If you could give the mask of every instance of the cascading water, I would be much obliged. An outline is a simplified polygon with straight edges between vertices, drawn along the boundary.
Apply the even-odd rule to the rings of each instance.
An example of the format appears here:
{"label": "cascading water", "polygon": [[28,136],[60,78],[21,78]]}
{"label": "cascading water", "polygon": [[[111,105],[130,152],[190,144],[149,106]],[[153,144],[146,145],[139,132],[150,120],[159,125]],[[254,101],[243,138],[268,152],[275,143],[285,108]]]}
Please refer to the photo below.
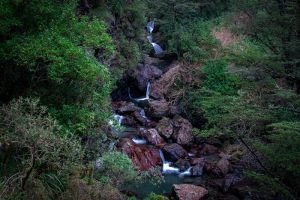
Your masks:
{"label": "cascading water", "polygon": [[157,43],[153,42],[153,38],[152,35],[151,35],[154,29],[154,20],[149,22],[148,21],[146,28],[147,26],[147,30],[150,35],[147,36],[148,41],[150,42],[154,49],[156,55],[162,54],[163,52],[163,50]]}
{"label": "cascading water", "polygon": [[108,123],[112,126],[114,126],[114,121],[115,120],[120,127],[122,123],[122,122],[125,117],[121,115],[119,115],[115,113],[113,116],[114,117],[114,120],[111,120],[110,119]]}
{"label": "cascading water", "polygon": [[132,138],[132,141],[136,144],[145,144],[148,142],[144,139],[138,138],[134,137],[136,138]]}
{"label": "cascading water", "polygon": [[154,28],[154,20],[153,20],[149,22],[148,22],[146,26],[147,27],[147,31],[151,34],[153,32]]}
{"label": "cascading water", "polygon": [[160,151],[160,156],[163,163],[163,167],[162,172],[164,174],[177,174],[180,176],[178,177],[190,176],[191,174],[191,169],[192,169],[191,167],[189,168],[185,171],[180,173],[180,172],[179,168],[174,167],[170,166],[172,165],[172,162],[170,162],[166,161],[166,160],[162,151],[161,149]]}
{"label": "cascading water", "polygon": [[150,96],[150,92],[151,84],[149,81],[147,84],[146,94],[145,97],[141,98],[132,98],[131,94],[130,93],[130,88],[128,88],[128,92],[129,98],[136,102],[144,101],[149,100]]}

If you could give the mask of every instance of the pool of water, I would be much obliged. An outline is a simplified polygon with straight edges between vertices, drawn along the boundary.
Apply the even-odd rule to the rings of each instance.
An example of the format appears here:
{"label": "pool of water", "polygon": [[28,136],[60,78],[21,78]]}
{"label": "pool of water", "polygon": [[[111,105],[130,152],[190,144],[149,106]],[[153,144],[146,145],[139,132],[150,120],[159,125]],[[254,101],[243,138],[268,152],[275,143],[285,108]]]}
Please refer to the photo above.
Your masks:
{"label": "pool of water", "polygon": [[141,182],[143,183],[137,182],[127,183],[123,186],[122,190],[135,194],[138,199],[142,199],[146,197],[151,193],[153,193],[161,195],[166,195],[171,194],[173,184],[190,183],[199,182],[203,181],[201,177],[194,178],[190,177],[180,177],[176,174],[165,174],[164,177],[164,182],[160,183],[154,184],[150,182]]}

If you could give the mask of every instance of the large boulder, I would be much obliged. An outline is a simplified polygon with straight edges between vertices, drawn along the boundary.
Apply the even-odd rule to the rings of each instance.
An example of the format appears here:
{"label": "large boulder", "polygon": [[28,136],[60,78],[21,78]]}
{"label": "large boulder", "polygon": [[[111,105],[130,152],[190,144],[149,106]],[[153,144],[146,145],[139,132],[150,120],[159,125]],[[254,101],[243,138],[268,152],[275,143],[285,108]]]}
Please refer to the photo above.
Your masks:
{"label": "large boulder", "polygon": [[127,126],[130,127],[137,127],[138,125],[138,123],[135,119],[135,118],[129,115],[126,115],[122,121],[121,125]]}
{"label": "large boulder", "polygon": [[194,176],[202,176],[203,174],[203,169],[205,165],[205,158],[193,158],[191,161],[192,168],[191,169],[191,175]]}
{"label": "large boulder", "polygon": [[176,115],[172,120],[174,128],[173,139],[175,139],[178,144],[185,145],[191,145],[193,141],[192,128],[192,124],[187,120],[178,115]]}
{"label": "large boulder", "polygon": [[174,184],[173,186],[173,190],[175,194],[177,199],[180,200],[200,200],[204,198],[208,193],[208,191],[204,188],[200,186],[196,186],[191,184]]}
{"label": "large boulder", "polygon": [[161,135],[166,138],[170,138],[172,136],[173,132],[173,128],[172,121],[168,118],[164,117],[164,118],[160,120],[156,127],[160,135]]}
{"label": "large boulder", "polygon": [[208,144],[204,144],[204,145],[200,152],[201,154],[206,155],[216,154],[220,151],[219,150],[216,146]]}
{"label": "large boulder", "polygon": [[114,109],[117,113],[122,114],[127,114],[132,113],[136,111],[140,111],[141,109],[139,107],[135,106],[135,104],[131,102],[121,101],[117,101],[112,103],[113,111]]}
{"label": "large boulder", "polygon": [[161,165],[162,163],[160,156],[159,149],[156,148],[152,146],[146,145],[138,145],[134,143],[131,139],[127,138],[124,138],[120,140],[120,141],[117,145],[118,149],[129,157],[137,168],[142,171],[145,171],[157,166]]}
{"label": "large boulder", "polygon": [[230,163],[226,157],[224,157],[222,158],[218,161],[216,165],[212,171],[215,174],[219,176],[225,176],[230,170]]}
{"label": "large boulder", "polygon": [[147,64],[143,65],[141,63],[138,67],[138,70],[136,74],[136,78],[138,83],[138,86],[140,90],[144,90],[147,86],[147,83],[151,80],[153,80],[159,78],[163,73],[160,69],[155,66]]}
{"label": "large boulder", "polygon": [[150,106],[149,111],[148,113],[150,117],[158,119],[160,119],[167,115],[169,110],[169,106],[167,101],[164,99],[160,99],[162,100],[150,100],[149,102]]}
{"label": "large boulder", "polygon": [[188,160],[186,159],[179,159],[178,161],[174,163],[174,166],[180,169],[178,170],[180,171],[186,171],[189,167],[190,169],[190,164]]}
{"label": "large boulder", "polygon": [[163,147],[162,150],[166,156],[166,158],[173,160],[171,161],[176,161],[180,159],[181,158],[186,158],[188,155],[187,151],[181,146],[179,144],[175,143],[171,144],[168,144]]}
{"label": "large boulder", "polygon": [[145,138],[146,138],[148,142],[156,146],[161,147],[165,145],[165,141],[164,140],[159,134],[156,129],[152,128],[151,129],[147,129],[141,130],[141,135]]}

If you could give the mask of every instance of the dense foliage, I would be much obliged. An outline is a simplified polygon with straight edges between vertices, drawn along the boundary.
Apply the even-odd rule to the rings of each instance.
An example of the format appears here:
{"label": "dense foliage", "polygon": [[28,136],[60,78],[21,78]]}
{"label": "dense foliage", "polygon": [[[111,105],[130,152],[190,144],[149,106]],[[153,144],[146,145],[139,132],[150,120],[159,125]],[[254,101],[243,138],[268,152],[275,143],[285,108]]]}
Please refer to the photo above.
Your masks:
{"label": "dense foliage", "polygon": [[[300,197],[299,145],[300,95],[300,69],[299,65],[300,39],[300,3],[296,0],[242,0],[236,1],[228,0],[84,0],[80,2],[76,0],[33,0],[29,1],[11,0],[1,0],[0,5],[0,189],[0,199],[120,199],[124,198],[117,188],[126,181],[136,180],[137,173],[128,157],[118,152],[107,152],[107,143],[113,140],[108,133],[107,123],[112,114],[109,96],[122,74],[133,74],[139,63],[143,63],[143,54],[151,54],[152,48],[146,39],[145,24],[150,20],[156,21],[153,36],[165,51],[160,59],[175,60],[181,63],[182,68],[178,76],[174,77],[172,102],[178,103],[181,113],[194,125],[193,134],[199,139],[216,137],[225,138],[247,146],[248,150],[255,154],[263,170],[245,173],[246,177],[256,181],[262,190],[270,192],[269,198],[291,199]],[[161,195],[149,194],[148,199],[164,199]]]}

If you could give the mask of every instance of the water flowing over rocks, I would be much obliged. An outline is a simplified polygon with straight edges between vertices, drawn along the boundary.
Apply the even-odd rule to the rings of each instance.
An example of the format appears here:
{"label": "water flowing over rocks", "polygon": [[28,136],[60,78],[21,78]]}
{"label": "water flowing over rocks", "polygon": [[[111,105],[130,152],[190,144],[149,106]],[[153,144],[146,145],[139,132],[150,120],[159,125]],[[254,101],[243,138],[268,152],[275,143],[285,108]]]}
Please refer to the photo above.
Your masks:
{"label": "water flowing over rocks", "polygon": [[208,192],[205,188],[198,186],[197,186],[190,184],[174,184],[173,186],[173,190],[178,200],[200,200],[204,198],[208,193]]}
{"label": "water flowing over rocks", "polygon": [[181,158],[186,158],[188,155],[187,151],[181,146],[179,144],[173,143],[172,144],[168,144],[163,147],[162,150],[166,156],[168,158],[173,161],[176,161],[180,159]]}

